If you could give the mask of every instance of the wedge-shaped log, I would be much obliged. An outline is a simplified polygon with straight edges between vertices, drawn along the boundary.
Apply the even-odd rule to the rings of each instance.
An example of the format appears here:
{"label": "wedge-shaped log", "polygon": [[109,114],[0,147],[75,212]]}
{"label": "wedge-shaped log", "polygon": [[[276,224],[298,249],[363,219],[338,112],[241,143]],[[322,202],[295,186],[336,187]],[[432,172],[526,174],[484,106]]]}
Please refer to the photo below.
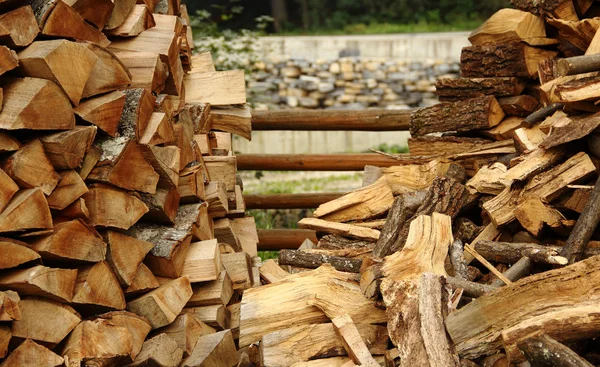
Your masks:
{"label": "wedge-shaped log", "polygon": [[130,357],[133,347],[133,338],[127,328],[118,326],[107,320],[103,319],[82,321],[73,331],[66,340],[63,351],[63,357],[67,360],[74,366],[83,364],[94,365],[123,365],[130,362]]}
{"label": "wedge-shaped log", "polygon": [[256,225],[255,219],[251,216],[240,218],[236,218],[232,219],[231,224],[232,230],[236,235],[243,251],[247,253],[252,257],[257,257],[257,245],[259,241]]}
{"label": "wedge-shaped log", "polygon": [[42,35],[53,37],[72,39],[79,41],[87,41],[98,44],[102,46],[107,46],[110,42],[103,33],[84,20],[78,12],[61,0],[52,0],[48,1],[42,0],[35,0],[31,4]]}
{"label": "wedge-shaped log", "polygon": [[30,339],[47,345],[54,346],[61,342],[81,321],[79,314],[70,306],[58,303],[42,298],[25,298],[20,301],[19,306],[21,313],[21,319],[13,322],[12,327],[12,333],[15,338],[26,339]]}
{"label": "wedge-shaped log", "polygon": [[12,336],[11,330],[9,326],[5,325],[0,325],[0,357],[3,358],[8,354],[9,344],[11,340]]}
{"label": "wedge-shaped log", "polygon": [[144,4],[137,4],[131,11],[123,21],[122,24],[114,28],[107,27],[105,34],[110,36],[133,37],[138,35],[147,29],[154,27],[156,24],[152,15],[152,11]]}
{"label": "wedge-shaped log", "polygon": [[[478,148],[480,148],[492,141],[486,139],[450,136],[444,136],[440,137],[434,136],[422,136],[424,137],[408,138],[408,145],[411,156],[447,156],[466,152]],[[404,165],[400,166],[393,166],[388,168],[395,169],[400,169],[406,166]],[[444,162],[434,161],[438,165]],[[418,166],[416,165],[405,165],[408,166]],[[484,133],[489,133],[489,130]],[[385,168],[378,168],[382,170]]]}
{"label": "wedge-shaped log", "polygon": [[10,49],[5,46],[0,46],[0,76],[7,72],[16,68],[19,64],[19,60],[17,56],[16,52]]}
{"label": "wedge-shaped log", "polygon": [[136,4],[136,0],[121,0],[114,2],[114,7],[109,19],[105,27],[106,30],[110,30],[114,29],[118,27],[124,23],[128,16],[133,10]]}
{"label": "wedge-shaped log", "polygon": [[235,189],[236,181],[236,173],[237,169],[236,158],[235,156],[227,156],[223,157],[215,156],[206,156],[204,160],[208,175],[212,181],[221,181],[225,183],[227,191],[232,191]]}
{"label": "wedge-shaped log", "polygon": [[214,305],[218,304],[227,305],[233,296],[234,291],[232,281],[228,275],[226,270],[222,270],[218,279],[208,282],[193,285],[193,294],[192,296],[186,305],[186,307],[195,307],[209,305]]}
{"label": "wedge-shaped log", "polygon": [[23,342],[18,348],[14,350],[6,360],[2,364],[3,367],[53,367],[62,366],[64,362],[63,358],[44,347],[29,339]]}
{"label": "wedge-shaped log", "polygon": [[54,232],[48,235],[43,236],[32,241],[29,247],[40,254],[45,263],[57,263],[98,262],[105,260],[107,251],[107,247],[102,238],[93,228],[89,226],[81,219],[75,219],[75,220],[59,223],[54,228]]}
{"label": "wedge-shaped log", "polygon": [[0,169],[0,214],[4,210],[14,195],[19,191],[19,187],[4,171]]}
{"label": "wedge-shaped log", "polygon": [[128,69],[131,75],[131,88],[145,88],[157,93],[162,92],[165,87],[166,81],[168,77],[168,65],[165,64],[158,53],[130,51],[115,51],[115,54]]}
{"label": "wedge-shaped log", "polygon": [[97,61],[85,87],[83,94],[84,98],[125,88],[131,83],[131,75],[128,70],[118,58],[110,51],[96,44],[87,44],[88,48],[98,57]]}
{"label": "wedge-shaped log", "polygon": [[76,219],[82,219],[87,220],[89,217],[89,212],[86,206],[83,198],[80,198],[63,210],[58,212],[57,217],[62,218],[69,220]]}
{"label": "wedge-shaped log", "polygon": [[[354,319],[359,320],[365,324],[385,322],[386,317],[383,311],[375,307],[374,303],[364,297],[357,286],[349,282],[351,275],[335,271],[330,265],[323,265],[318,269],[288,276],[285,282],[277,282],[267,286],[249,289],[245,291],[241,306],[240,323],[240,346],[245,346],[257,341],[265,334],[287,328],[291,322],[300,326],[318,323],[327,320],[327,316],[316,307],[308,305],[306,300],[316,295],[326,300],[341,313],[347,313]],[[268,308],[262,307],[266,298],[277,297],[279,302]]]}
{"label": "wedge-shaped log", "polygon": [[[512,0],[511,4],[520,10],[529,12],[536,15],[549,16],[556,18],[568,20],[579,20],[573,1],[557,0],[559,1],[540,1],[542,2],[527,0]],[[589,6],[588,6],[581,9],[584,14]],[[575,3],[583,3],[579,1]]]}
{"label": "wedge-shaped log", "polygon": [[353,362],[361,365],[375,367],[380,366],[378,362],[374,360],[372,355],[359,332],[356,326],[352,320],[348,315],[344,315],[331,319],[336,333],[342,341],[345,348]]}
{"label": "wedge-shaped log", "polygon": [[13,152],[17,150],[21,147],[21,143],[7,132],[5,131],[1,131],[0,134],[0,152],[4,153],[5,152]]}
{"label": "wedge-shaped log", "polygon": [[183,266],[181,275],[189,278],[191,283],[211,281],[216,280],[221,272],[222,268],[222,259],[217,240],[213,240],[201,241],[190,244]]}
{"label": "wedge-shaped log", "polygon": [[8,289],[17,291],[22,295],[40,296],[61,302],[70,302],[73,296],[73,292],[77,275],[77,270],[59,269],[48,268],[40,265],[27,269],[14,270],[5,272],[0,278],[0,289]]}
{"label": "wedge-shaped log", "polygon": [[377,230],[344,223],[331,222],[315,218],[303,218],[298,224],[300,228],[310,229],[356,239],[370,241],[375,241],[379,238],[380,232]]}
{"label": "wedge-shaped log", "polygon": [[430,107],[417,110],[411,114],[410,130],[411,136],[419,136],[431,133],[451,131],[458,131],[462,132],[467,131],[490,128],[500,123],[504,117],[504,113],[494,96],[485,96],[452,103],[443,103]]}
{"label": "wedge-shaped log", "polygon": [[600,20],[595,18],[587,18],[580,20],[567,20],[551,18],[547,18],[548,24],[556,28],[560,32],[561,38],[568,39],[568,42],[577,49],[569,53],[565,53],[565,56],[569,57],[579,55],[583,52],[587,52],[587,50],[590,46],[600,24]]}
{"label": "wedge-shaped log", "polygon": [[147,254],[154,246],[152,243],[146,242],[126,235],[120,232],[114,231],[108,231],[106,235],[106,239],[108,246],[107,260],[122,286],[127,286],[131,285],[135,277],[142,262]]}
{"label": "wedge-shaped log", "polygon": [[174,228],[167,226],[143,224],[138,224],[132,228],[127,234],[135,238],[154,244],[154,247],[146,258],[145,263],[152,271],[155,275],[173,278],[181,276],[185,261],[192,238],[189,228],[183,229]]}
{"label": "wedge-shaped log", "polygon": [[314,213],[314,217],[329,221],[338,222],[347,222],[355,220],[366,220],[386,213],[391,207],[394,200],[391,188],[386,178],[382,178],[370,185],[354,191],[330,202],[320,205]]}
{"label": "wedge-shaped log", "polygon": [[5,45],[12,48],[21,47],[25,47],[31,44],[39,33],[40,31],[34,14],[31,6],[27,5],[0,15],[0,42]]}
{"label": "wedge-shaped log", "polygon": [[142,350],[137,357],[132,363],[127,365],[128,367],[145,366],[178,367],[183,358],[183,351],[175,341],[169,335],[161,333],[144,342]]}
{"label": "wedge-shaped log", "polygon": [[436,83],[436,93],[441,101],[450,101],[461,100],[489,95],[500,97],[506,97],[519,95],[524,89],[526,85],[524,81],[514,77],[493,77],[489,78],[447,78],[439,79]]}
{"label": "wedge-shaped log", "polygon": [[201,73],[194,73],[186,75],[184,78],[186,93],[186,101],[193,103],[202,102],[217,106],[221,105],[242,104],[246,104],[246,99],[244,73],[242,70],[232,70],[230,71],[221,71]]}
{"label": "wedge-shaped log", "polygon": [[224,182],[217,181],[213,181],[207,184],[206,184],[204,189],[205,193],[206,203],[207,201],[209,206],[208,208],[209,214],[213,219],[223,217],[229,212],[228,205],[226,185]]}
{"label": "wedge-shaped log", "polygon": [[139,147],[147,161],[151,164],[154,169],[159,175],[159,186],[165,188],[176,188],[179,183],[180,159],[180,149],[175,146],[152,146],[140,145]]}
{"label": "wedge-shaped log", "polygon": [[0,269],[10,269],[30,262],[39,261],[41,258],[38,253],[28,248],[26,243],[14,239],[4,238],[0,238],[0,253],[7,254],[0,258]]}
{"label": "wedge-shaped log", "polygon": [[469,35],[469,41],[474,45],[495,44],[505,42],[518,41],[522,41],[533,46],[543,44],[546,36],[545,28],[543,19],[530,13],[514,9],[505,8],[498,11],[479,27]]}
{"label": "wedge-shaped log", "polygon": [[98,316],[98,318],[109,321],[113,325],[125,328],[128,330],[132,338],[132,350],[130,354],[131,359],[134,360],[140,352],[144,343],[144,341],[151,330],[151,326],[146,319],[130,312],[124,311],[115,311],[107,313]]}
{"label": "wedge-shaped log", "polygon": [[268,284],[274,283],[281,280],[285,279],[289,274],[289,273],[279,266],[275,260],[271,259],[264,262],[260,269],[260,274],[261,280]]}
{"label": "wedge-shaped log", "polygon": [[7,291],[5,292],[0,292],[0,321],[8,321],[19,320],[21,319],[21,315],[19,307],[19,303],[20,299],[19,295],[15,292],[11,291]]}
{"label": "wedge-shaped log", "polygon": [[74,110],[75,114],[85,121],[94,125],[112,137],[116,136],[118,125],[125,103],[125,94],[119,90],[96,97],[83,100]]}
{"label": "wedge-shaped log", "polygon": [[243,290],[251,288],[253,285],[253,281],[252,262],[250,256],[244,252],[240,252],[236,253],[221,254],[223,266],[231,278],[232,284],[234,290]]}
{"label": "wedge-shaped log", "polygon": [[509,43],[489,44],[466,47],[462,49],[460,66],[462,76],[467,77],[514,77],[537,78],[539,61],[554,57],[558,54],[556,52],[533,47],[521,42],[507,42]]}
{"label": "wedge-shaped log", "polygon": [[159,112],[154,112],[150,117],[146,127],[143,131],[140,131],[139,144],[156,145],[167,144],[175,141],[175,131],[171,122],[165,113]]}
{"label": "wedge-shaped log", "polygon": [[53,165],[56,169],[75,169],[81,165],[84,157],[90,148],[96,136],[97,128],[93,126],[76,126],[74,129],[46,136],[40,139],[44,147],[45,152]]}
{"label": "wedge-shaped log", "polygon": [[[95,65],[99,58],[83,44],[61,39],[59,40],[37,41],[18,53],[20,69],[25,76],[47,79],[57,83],[69,98],[73,105],[77,106],[82,97],[84,89]],[[68,67],[64,60],[69,60]]]}
{"label": "wedge-shaped log", "polygon": [[85,183],[77,172],[73,170],[69,170],[60,172],[61,180],[47,199],[50,208],[56,210],[63,210],[76,201],[84,194],[88,191],[87,187]]}
{"label": "wedge-shaped log", "polygon": [[591,134],[600,124],[600,114],[596,114],[592,115],[589,115],[566,117],[561,118],[554,123],[550,133],[546,139],[539,146],[544,149],[550,149],[550,148],[583,138]]}
{"label": "wedge-shaped log", "polygon": [[[338,356],[347,355],[342,342],[331,323],[325,323],[292,327],[267,334],[262,337],[261,344],[261,350],[263,358],[263,363],[267,366],[289,366],[295,363],[304,362],[318,358],[326,351],[328,356]],[[359,334],[366,342],[370,352],[376,355],[383,355],[386,351],[389,340],[386,329],[381,326],[363,324],[357,324]]]}
{"label": "wedge-shaped log", "polygon": [[41,188],[22,190],[15,194],[4,210],[0,215],[0,233],[13,232],[35,229],[49,229],[53,227],[51,214],[44,194]]}
{"label": "wedge-shaped log", "polygon": [[159,328],[168,325],[172,323],[188,301],[192,294],[192,290],[189,279],[182,277],[163,284],[159,288],[132,301],[127,303],[127,310],[144,317],[149,321],[153,329]]}
{"label": "wedge-shaped log", "polygon": [[527,199],[517,206],[514,212],[516,218],[524,229],[526,230],[534,236],[538,236],[544,227],[555,228],[567,227],[570,223],[559,211],[545,204],[537,197]]}
{"label": "wedge-shaped log", "polygon": [[90,216],[89,223],[94,226],[106,227],[113,228],[128,229],[140,219],[148,210],[145,204],[135,196],[121,190],[108,187],[93,186],[83,197],[89,210]]}
{"label": "wedge-shaped log", "polygon": [[251,114],[250,107],[246,105],[240,106],[232,106],[222,107],[216,106],[211,108],[210,115],[210,123],[215,130],[220,130],[238,135],[248,140],[251,140],[251,134],[252,130],[251,121]]}
{"label": "wedge-shaped log", "polygon": [[88,22],[92,24],[98,29],[102,30],[107,22],[111,14],[114,7],[113,1],[109,0],[66,0],[65,3],[72,7],[76,11]]}
{"label": "wedge-shaped log", "polygon": [[72,302],[75,304],[85,306],[89,309],[101,309],[124,310],[126,305],[124,295],[117,278],[111,269],[107,262],[102,261],[95,264],[79,268]]}
{"label": "wedge-shaped log", "polygon": [[[461,357],[471,359],[479,356],[492,354],[502,347],[501,333],[528,319],[552,312],[570,309],[595,302],[600,298],[600,293],[597,286],[600,281],[600,257],[596,256],[560,269],[555,269],[527,277],[510,285],[501,288],[491,294],[480,297],[477,301],[451,313],[446,320],[446,328],[455,345]],[[464,324],[469,322],[469,327],[465,329]],[[476,318],[472,318],[474,314],[480,315]]]}
{"label": "wedge-shaped log", "polygon": [[236,251],[242,251],[241,245],[237,235],[234,231],[232,227],[232,219],[225,218],[214,221],[214,225],[213,229],[215,237],[219,243],[224,243],[229,245]]}
{"label": "wedge-shaped log", "polygon": [[36,139],[24,146],[8,158],[1,167],[21,188],[31,188],[40,187],[46,195],[50,195],[59,182],[60,177],[54,170],[50,161],[46,155],[42,143]]}
{"label": "wedge-shaped log", "polygon": [[187,367],[213,366],[216,367],[230,367],[238,364],[238,356],[231,330],[227,330],[203,336],[199,339],[191,355],[182,362],[181,367]]}
{"label": "wedge-shaped log", "polygon": [[159,329],[155,332],[167,335],[176,342],[179,348],[183,350],[183,356],[186,357],[190,355],[194,349],[200,337],[206,335],[215,333],[216,330],[197,319],[190,314],[183,314],[178,316],[173,323],[165,327]]}
{"label": "wedge-shaped log", "polygon": [[[56,84],[48,80],[36,78],[24,78],[22,79],[9,79],[3,86],[3,107],[0,113],[0,128],[8,130],[22,129],[43,130],[63,130],[72,129],[75,124],[75,119],[69,99]],[[53,106],[52,114],[48,114],[43,106]],[[39,116],[45,116],[41,120]]]}
{"label": "wedge-shaped log", "polygon": [[159,287],[160,285],[157,279],[152,272],[146,265],[142,263],[139,267],[136,274],[131,283],[124,291],[126,296],[129,297],[149,292],[150,291]]}

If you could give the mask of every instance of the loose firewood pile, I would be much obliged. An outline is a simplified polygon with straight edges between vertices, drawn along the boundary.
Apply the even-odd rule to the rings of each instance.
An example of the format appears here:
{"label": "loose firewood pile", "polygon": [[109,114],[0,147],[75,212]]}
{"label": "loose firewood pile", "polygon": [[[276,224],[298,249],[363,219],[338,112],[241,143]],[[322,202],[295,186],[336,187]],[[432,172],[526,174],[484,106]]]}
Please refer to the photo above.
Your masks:
{"label": "loose firewood pile", "polygon": [[191,56],[193,42],[186,7],[175,0],[147,0],[35,1],[0,1],[0,75],[0,239],[0,366],[233,366],[238,363],[237,340],[240,303],[243,290],[259,284],[256,260],[258,239],[253,218],[245,216],[241,182],[236,173],[236,158],[232,150],[232,132],[250,140],[250,113],[246,103],[244,71],[216,71],[209,53]]}
{"label": "loose firewood pile", "polygon": [[515,9],[500,10],[470,35],[472,46],[462,49],[461,78],[439,80],[436,87],[442,103],[413,112],[411,119],[410,157],[396,156],[399,165],[391,168],[365,167],[364,187],[318,207],[313,217],[300,220],[300,227],[318,231],[318,244],[306,241],[299,250],[282,250],[278,262],[267,262],[260,269],[262,281],[271,284],[246,291],[242,300],[239,343],[242,347],[259,343],[264,366],[501,366],[528,363],[537,366],[600,366],[600,236],[596,228],[600,219],[600,181],[598,177],[600,157],[600,16],[600,2],[561,0],[552,1],[512,0]]}

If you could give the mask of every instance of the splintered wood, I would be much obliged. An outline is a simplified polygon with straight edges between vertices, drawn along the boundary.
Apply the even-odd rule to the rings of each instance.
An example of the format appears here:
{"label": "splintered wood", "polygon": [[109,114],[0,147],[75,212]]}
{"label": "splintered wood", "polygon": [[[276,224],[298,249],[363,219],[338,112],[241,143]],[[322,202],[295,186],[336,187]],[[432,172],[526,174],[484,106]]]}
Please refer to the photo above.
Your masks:
{"label": "splintered wood", "polygon": [[[244,71],[216,71],[209,52],[202,58],[192,58],[193,39],[186,7],[178,1],[38,0],[30,2],[0,2],[0,181],[0,365],[4,367],[63,366],[147,366],[232,367],[238,364],[239,310],[243,290],[258,285],[257,228],[253,219],[246,216],[231,134],[251,139],[250,108],[245,105]],[[197,143],[203,134],[219,137],[201,151]],[[220,105],[212,116],[210,103]],[[380,342],[378,353],[385,351]]]}

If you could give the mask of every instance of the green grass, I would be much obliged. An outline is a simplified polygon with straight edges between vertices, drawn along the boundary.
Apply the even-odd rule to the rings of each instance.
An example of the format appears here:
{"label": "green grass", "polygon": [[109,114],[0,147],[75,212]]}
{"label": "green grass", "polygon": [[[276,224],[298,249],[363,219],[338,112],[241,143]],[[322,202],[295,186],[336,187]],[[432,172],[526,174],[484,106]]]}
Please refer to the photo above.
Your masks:
{"label": "green grass", "polygon": [[381,34],[414,33],[444,32],[457,31],[468,31],[476,29],[483,22],[480,20],[466,20],[450,24],[445,24],[438,22],[421,22],[409,24],[378,23],[362,24],[354,24],[348,25],[342,29],[323,29],[311,30],[307,32],[300,30],[296,30],[274,34],[284,36],[309,35],[358,35]]}

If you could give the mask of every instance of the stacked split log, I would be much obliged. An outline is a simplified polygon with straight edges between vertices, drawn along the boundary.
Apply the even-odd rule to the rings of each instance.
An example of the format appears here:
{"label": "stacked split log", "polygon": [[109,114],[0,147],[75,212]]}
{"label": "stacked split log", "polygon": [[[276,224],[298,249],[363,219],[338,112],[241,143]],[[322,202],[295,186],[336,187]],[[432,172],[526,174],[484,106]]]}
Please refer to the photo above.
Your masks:
{"label": "stacked split log", "polygon": [[237,346],[241,292],[259,283],[255,265],[257,236],[253,218],[246,217],[241,184],[236,172],[236,159],[232,149],[232,133],[250,139],[250,114],[246,104],[243,71],[216,71],[209,53],[191,56],[192,39],[186,7],[176,0],[142,1],[88,1],[37,0],[30,2],[0,1],[0,63],[2,107],[0,114],[0,366],[235,366],[238,361]]}
{"label": "stacked split log", "polygon": [[[300,227],[317,231],[318,243],[305,242],[299,250],[282,250],[277,264],[269,261],[259,269],[266,286],[246,291],[241,303],[240,346],[260,342],[264,366],[376,365],[380,356],[388,366],[488,366],[517,365],[527,361],[536,366],[599,366],[600,236],[596,228],[600,220],[600,182],[598,178],[600,109],[600,21],[600,2],[563,0],[551,1],[512,0],[515,9],[500,10],[470,35],[472,46],[462,49],[461,79],[440,79],[436,85],[441,104],[415,111],[411,119],[410,157],[395,156],[399,165],[387,168],[366,167],[364,187],[318,207],[313,217],[300,220]],[[354,323],[362,343],[347,343],[349,336],[338,327],[341,317]],[[394,349],[379,348],[376,341],[389,337]],[[387,321],[387,332],[381,336],[374,328]]]}

